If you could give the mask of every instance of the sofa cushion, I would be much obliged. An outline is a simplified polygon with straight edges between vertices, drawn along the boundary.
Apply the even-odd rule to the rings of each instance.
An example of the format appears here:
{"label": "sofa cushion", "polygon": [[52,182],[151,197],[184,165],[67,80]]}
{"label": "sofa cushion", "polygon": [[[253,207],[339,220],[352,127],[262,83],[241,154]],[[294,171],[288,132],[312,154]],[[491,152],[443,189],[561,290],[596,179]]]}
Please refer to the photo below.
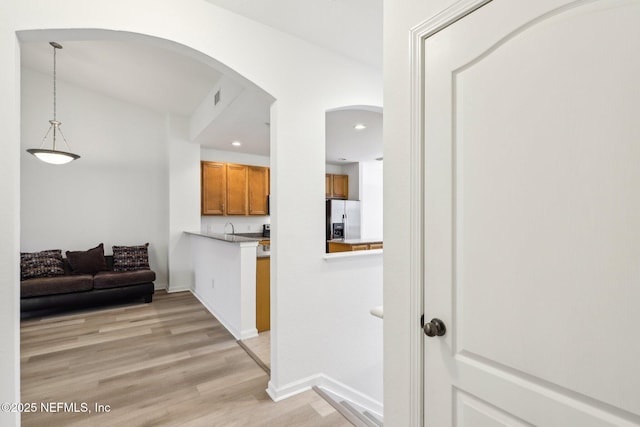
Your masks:
{"label": "sofa cushion", "polygon": [[66,251],[66,256],[74,274],[82,273],[85,274],[94,274],[100,271],[107,270],[107,265],[104,256],[103,244],[101,242],[97,247],[84,251]]}
{"label": "sofa cushion", "polygon": [[125,271],[148,270],[150,269],[148,258],[148,248],[149,242],[143,245],[133,246],[112,246],[113,254],[113,271]]}
{"label": "sofa cushion", "polygon": [[58,294],[86,291],[93,289],[93,275],[71,275],[52,277],[34,278],[21,281],[20,285],[21,289],[21,298]]}
{"label": "sofa cushion", "polygon": [[59,248],[54,250],[48,250],[30,253],[21,253],[21,280],[26,280],[26,279],[47,277],[64,275],[64,271],[61,251]]}
{"label": "sofa cushion", "polygon": [[156,276],[154,271],[150,270],[137,270],[135,271],[122,271],[116,272],[106,271],[98,272],[94,277],[94,289],[103,289],[133,285],[150,282],[154,281]]}

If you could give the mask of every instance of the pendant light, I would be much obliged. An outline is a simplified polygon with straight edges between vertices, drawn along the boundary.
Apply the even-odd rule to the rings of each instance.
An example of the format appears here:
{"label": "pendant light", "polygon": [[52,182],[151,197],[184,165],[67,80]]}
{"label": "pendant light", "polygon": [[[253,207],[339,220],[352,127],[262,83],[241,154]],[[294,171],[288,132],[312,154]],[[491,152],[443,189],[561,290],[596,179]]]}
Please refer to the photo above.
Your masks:
{"label": "pendant light", "polygon": [[[56,149],[56,143],[57,135],[60,134],[68,150],[69,146],[60,128],[61,122],[57,121],[56,114],[56,53],[57,49],[63,49],[61,44],[54,42],[50,42],[50,44],[53,48],[53,119],[49,121],[50,126],[42,141],[40,148],[36,149],[27,149],[26,151],[32,154],[42,161],[52,164],[63,164],[68,163],[81,157],[78,155],[70,152],[62,151]],[[46,149],[44,148],[47,138],[52,133],[52,149]]]}

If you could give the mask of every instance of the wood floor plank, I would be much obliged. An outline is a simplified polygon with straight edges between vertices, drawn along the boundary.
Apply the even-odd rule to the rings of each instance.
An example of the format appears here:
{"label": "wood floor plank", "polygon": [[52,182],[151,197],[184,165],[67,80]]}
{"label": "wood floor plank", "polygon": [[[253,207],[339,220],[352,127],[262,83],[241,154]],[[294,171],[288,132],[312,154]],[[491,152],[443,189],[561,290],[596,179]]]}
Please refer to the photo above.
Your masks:
{"label": "wood floor plank", "polygon": [[[35,402],[39,411],[22,414],[22,426],[80,427],[116,425],[137,426],[243,426],[282,426],[335,427],[350,426],[349,422],[312,390],[275,403],[265,393],[269,377],[238,344],[228,331],[189,293],[174,293],[156,292],[153,303],[122,306],[21,321],[21,378],[22,402]],[[56,409],[56,401],[68,405],[57,412],[47,412],[40,404],[53,404],[50,409]],[[74,402],[81,411],[84,403],[90,412],[72,412]],[[103,412],[96,411],[96,404],[102,405]]]}

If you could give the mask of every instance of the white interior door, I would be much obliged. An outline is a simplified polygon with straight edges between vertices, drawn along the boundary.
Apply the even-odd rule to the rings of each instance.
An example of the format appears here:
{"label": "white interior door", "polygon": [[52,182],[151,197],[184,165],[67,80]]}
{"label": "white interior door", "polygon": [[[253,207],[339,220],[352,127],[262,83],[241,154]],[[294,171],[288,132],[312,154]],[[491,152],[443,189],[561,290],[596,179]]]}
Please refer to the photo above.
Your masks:
{"label": "white interior door", "polygon": [[561,426],[640,426],[640,0],[495,0],[423,40],[424,179],[424,318],[441,318],[447,329],[445,336],[424,337],[424,418],[426,427]]}

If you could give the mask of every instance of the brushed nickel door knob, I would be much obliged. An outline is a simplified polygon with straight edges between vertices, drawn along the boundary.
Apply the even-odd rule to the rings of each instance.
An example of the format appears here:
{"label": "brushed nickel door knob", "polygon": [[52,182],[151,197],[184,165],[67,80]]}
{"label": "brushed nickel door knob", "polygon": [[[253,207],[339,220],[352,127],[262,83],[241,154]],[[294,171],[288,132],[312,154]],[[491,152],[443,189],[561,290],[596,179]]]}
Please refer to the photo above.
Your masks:
{"label": "brushed nickel door knob", "polygon": [[443,321],[434,317],[431,321],[424,324],[423,328],[425,335],[430,337],[441,336],[445,335],[446,331],[446,327]]}

